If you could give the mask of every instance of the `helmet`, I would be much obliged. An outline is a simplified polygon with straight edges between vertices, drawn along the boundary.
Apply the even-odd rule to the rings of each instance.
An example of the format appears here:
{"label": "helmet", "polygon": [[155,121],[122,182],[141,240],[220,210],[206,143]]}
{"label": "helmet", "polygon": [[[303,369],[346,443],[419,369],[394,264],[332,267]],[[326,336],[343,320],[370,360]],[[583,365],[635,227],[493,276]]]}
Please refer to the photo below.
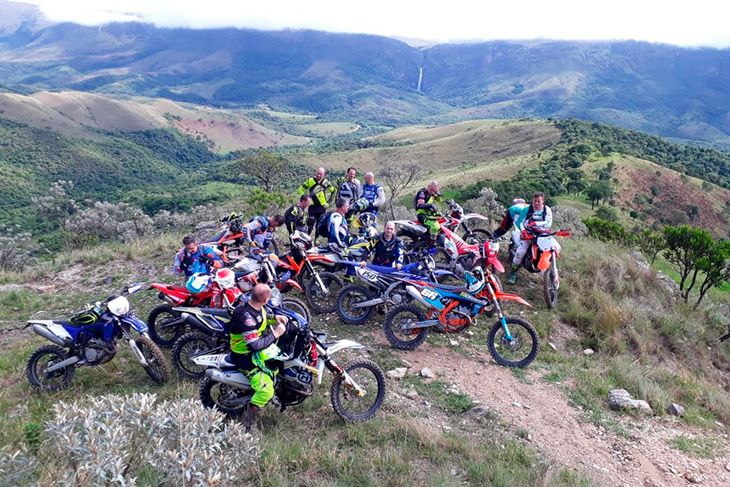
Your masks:
{"label": "helmet", "polygon": [[357,200],[353,203],[351,205],[350,209],[355,212],[361,212],[367,209],[370,205],[370,201],[366,198],[365,199],[364,197]]}
{"label": "helmet", "polygon": [[188,279],[185,286],[187,290],[194,294],[200,293],[205,290],[208,285],[210,278],[208,275],[200,273],[195,273]]}
{"label": "helmet", "polygon": [[107,303],[107,307],[110,312],[116,316],[123,316],[127,314],[130,308],[130,304],[127,298],[123,296],[120,296],[112,300]]}
{"label": "helmet", "polygon": [[100,308],[97,306],[89,306],[88,308],[76,314],[69,319],[71,323],[77,326],[84,326],[93,324],[100,318],[101,312]]}
{"label": "helmet", "polygon": [[213,281],[217,283],[222,289],[232,289],[235,285],[235,274],[232,270],[227,268],[223,268],[218,270],[213,277]]}
{"label": "helmet", "polygon": [[466,291],[472,294],[479,292],[483,288],[485,284],[485,278],[483,270],[478,267],[472,271],[465,272],[464,277],[465,287]]}

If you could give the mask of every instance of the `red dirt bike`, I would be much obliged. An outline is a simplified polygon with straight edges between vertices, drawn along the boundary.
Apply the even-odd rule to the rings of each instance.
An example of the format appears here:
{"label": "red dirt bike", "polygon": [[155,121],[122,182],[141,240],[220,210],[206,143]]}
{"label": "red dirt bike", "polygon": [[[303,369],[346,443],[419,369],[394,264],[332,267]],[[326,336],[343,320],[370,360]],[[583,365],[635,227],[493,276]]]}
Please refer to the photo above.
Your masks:
{"label": "red dirt bike", "polygon": [[438,269],[449,270],[459,277],[463,277],[464,272],[479,266],[487,267],[498,272],[504,272],[504,268],[497,256],[499,249],[499,242],[490,237],[479,243],[469,243],[460,237],[446,225],[442,225],[438,241],[441,246],[434,251],[433,258]]}
{"label": "red dirt bike", "polygon": [[[224,262],[229,263],[245,256],[249,253],[249,245],[245,240],[245,234],[244,227],[246,223],[241,215],[228,216],[221,219],[222,227],[216,235],[208,242],[203,243],[203,245],[217,246],[220,249]],[[278,254],[278,247],[275,239],[273,236],[269,245],[273,253]]]}
{"label": "red dirt bike", "polygon": [[[530,246],[528,251],[520,264],[530,273],[541,273],[543,277],[543,290],[544,298],[548,308],[556,308],[558,300],[558,291],[560,283],[557,261],[559,257],[559,251],[555,244],[554,236],[568,237],[572,235],[569,229],[561,229],[554,232],[549,229],[543,229],[533,226],[529,226],[522,232],[521,239],[530,241]],[[511,241],[509,251],[509,262],[513,262],[514,252],[514,241]]]}

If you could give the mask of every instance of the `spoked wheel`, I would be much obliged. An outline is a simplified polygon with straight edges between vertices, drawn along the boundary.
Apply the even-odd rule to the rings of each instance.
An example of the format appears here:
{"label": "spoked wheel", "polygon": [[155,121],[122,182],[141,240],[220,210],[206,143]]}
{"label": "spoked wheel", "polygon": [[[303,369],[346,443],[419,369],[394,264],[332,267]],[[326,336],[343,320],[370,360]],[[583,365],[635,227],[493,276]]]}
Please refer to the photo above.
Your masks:
{"label": "spoked wheel", "polygon": [[70,365],[49,373],[45,371],[50,367],[68,358],[67,350],[54,345],[48,345],[40,348],[33,353],[27,362],[26,371],[28,380],[32,387],[46,391],[52,392],[67,388],[70,384],[75,373],[75,365]]}
{"label": "spoked wheel", "polygon": [[213,380],[208,377],[206,377],[201,380],[199,388],[199,396],[203,405],[209,408],[215,408],[229,416],[238,416],[245,412],[250,402],[253,391],[249,390],[245,391],[239,388],[233,387]]}
{"label": "spoked wheel", "polygon": [[396,348],[404,350],[413,350],[423,343],[427,336],[427,328],[404,329],[405,326],[425,320],[425,316],[422,310],[414,305],[404,305],[393,308],[387,314],[384,321],[384,331],[387,338],[392,345]]}
{"label": "spoked wheel", "polygon": [[161,347],[166,348],[172,347],[175,342],[185,331],[185,323],[179,323],[180,319],[180,314],[174,311],[172,306],[165,303],[154,308],[149,314],[148,321],[149,334],[153,341]]}
{"label": "spoked wheel", "polygon": [[171,356],[173,365],[180,376],[189,379],[197,380],[203,377],[205,372],[206,366],[202,366],[195,363],[193,359],[199,356],[211,353],[215,346],[215,340],[211,336],[203,334],[199,332],[191,332],[184,335],[177,340],[171,352]]}
{"label": "spoked wheel", "polygon": [[552,309],[556,307],[558,302],[558,279],[557,266],[554,255],[549,269],[543,273],[543,289],[545,301],[549,309]]}
{"label": "spoked wheel", "polygon": [[375,362],[367,359],[359,359],[345,366],[344,369],[356,387],[350,385],[346,383],[344,376],[338,376],[333,380],[330,393],[332,406],[338,415],[348,422],[357,422],[371,419],[381,407],[385,396],[385,378],[383,372]]}
{"label": "spoked wheel", "polygon": [[333,313],[336,309],[336,298],[338,294],[343,286],[342,279],[338,276],[329,272],[319,272],[319,277],[324,288],[321,287],[316,276],[309,280],[305,291],[305,295],[313,311],[318,314],[325,313]]}
{"label": "spoked wheel", "polygon": [[512,338],[511,341],[506,338],[505,332],[503,327],[499,320],[495,323],[489,332],[487,342],[490,353],[496,362],[502,366],[522,368],[530,364],[536,356],[539,346],[539,341],[537,333],[532,325],[526,321],[518,318],[505,318]]}
{"label": "spoked wheel", "polygon": [[297,298],[290,297],[286,297],[282,299],[282,307],[286,308],[287,310],[292,311],[304,317],[307,322],[311,321],[310,320],[310,312],[308,306],[301,300]]}
{"label": "spoked wheel", "polygon": [[149,338],[145,336],[141,336],[134,340],[138,348],[148,363],[148,365],[142,365],[149,376],[155,383],[160,385],[169,381],[171,373],[169,364],[163,353],[157,345]]}
{"label": "spoked wheel", "polygon": [[338,314],[342,321],[351,325],[360,325],[365,323],[372,315],[375,306],[362,307],[358,308],[353,306],[359,303],[371,300],[373,295],[368,289],[360,285],[354,284],[343,287],[338,295],[336,305]]}
{"label": "spoked wheel", "polygon": [[492,233],[485,229],[479,228],[475,228],[469,232],[464,235],[463,240],[468,244],[473,244],[482,245],[487,241],[492,239]]}
{"label": "spoked wheel", "polygon": [[451,266],[451,258],[447,252],[443,248],[438,248],[432,256],[437,269],[446,270],[450,270]]}

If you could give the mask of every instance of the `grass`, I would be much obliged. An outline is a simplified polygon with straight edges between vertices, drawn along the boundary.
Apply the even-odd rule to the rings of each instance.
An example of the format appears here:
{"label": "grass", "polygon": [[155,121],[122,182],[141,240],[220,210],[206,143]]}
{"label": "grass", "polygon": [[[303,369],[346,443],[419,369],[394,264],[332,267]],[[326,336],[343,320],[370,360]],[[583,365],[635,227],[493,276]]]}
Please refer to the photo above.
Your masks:
{"label": "grass", "polygon": [[677,436],[670,441],[670,445],[674,448],[698,458],[716,458],[722,456],[724,453],[721,448],[721,444],[718,439],[713,438],[697,437],[693,438],[683,434]]}
{"label": "grass", "polygon": [[404,378],[403,382],[408,385],[412,385],[420,395],[428,398],[439,408],[448,413],[455,414],[462,413],[472,408],[475,404],[469,396],[461,392],[455,393],[448,384],[441,381],[435,380],[427,381],[420,377],[411,375]]}

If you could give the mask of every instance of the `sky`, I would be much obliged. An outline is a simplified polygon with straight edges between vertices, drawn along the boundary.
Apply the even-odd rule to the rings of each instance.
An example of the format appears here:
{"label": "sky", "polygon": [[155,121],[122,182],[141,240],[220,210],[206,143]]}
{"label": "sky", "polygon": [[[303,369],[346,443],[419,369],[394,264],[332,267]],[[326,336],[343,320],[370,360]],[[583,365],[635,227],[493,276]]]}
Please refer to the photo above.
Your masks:
{"label": "sky", "polygon": [[365,33],[442,42],[511,39],[641,40],[687,46],[730,47],[730,3],[722,0],[665,1],[645,0],[611,0],[598,2],[590,0],[569,0],[475,1],[455,0],[422,2],[391,0],[266,0],[260,1],[230,0],[18,0],[39,5],[46,16],[55,21],[72,21],[88,25],[95,25],[117,20],[134,20],[150,22],[159,26],[200,28],[233,27],[273,30],[287,28],[306,28],[334,32]]}

